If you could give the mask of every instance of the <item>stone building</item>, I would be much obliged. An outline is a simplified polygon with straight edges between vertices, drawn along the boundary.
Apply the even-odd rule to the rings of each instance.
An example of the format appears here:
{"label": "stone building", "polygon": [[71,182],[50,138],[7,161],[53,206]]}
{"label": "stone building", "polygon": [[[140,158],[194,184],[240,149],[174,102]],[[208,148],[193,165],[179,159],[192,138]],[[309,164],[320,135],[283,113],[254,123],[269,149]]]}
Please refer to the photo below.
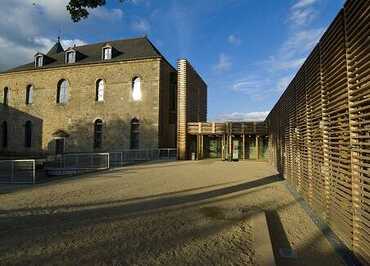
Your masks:
{"label": "stone building", "polygon": [[[132,149],[176,148],[178,135],[181,139],[177,128],[189,121],[206,121],[207,111],[207,86],[186,60],[179,60],[179,70],[175,69],[154,46],[147,37],[139,38],[114,41],[81,46],[75,46],[64,50],[59,40],[46,54],[36,53],[33,62],[0,73],[0,96],[2,100],[0,107],[0,153],[4,155],[42,155],[73,152],[89,152],[118,151]],[[181,114],[182,109],[177,110],[178,102],[186,101],[186,114]],[[187,86],[185,96],[182,88],[186,82]],[[179,96],[177,90],[178,78],[179,82]],[[184,72],[183,64],[188,70]]]}

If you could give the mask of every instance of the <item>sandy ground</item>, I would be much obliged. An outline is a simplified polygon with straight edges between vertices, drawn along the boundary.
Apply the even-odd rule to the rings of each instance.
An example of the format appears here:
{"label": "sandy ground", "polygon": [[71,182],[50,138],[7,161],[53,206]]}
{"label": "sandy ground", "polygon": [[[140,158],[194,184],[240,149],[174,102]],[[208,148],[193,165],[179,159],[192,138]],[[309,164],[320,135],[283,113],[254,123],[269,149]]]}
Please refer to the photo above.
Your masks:
{"label": "sandy ground", "polygon": [[[255,212],[267,211],[268,222],[278,265],[342,265],[341,261],[325,238],[286,188],[284,183],[267,163],[248,161],[233,163],[208,160],[195,162],[151,163],[112,170],[108,172],[74,177],[34,186],[0,187],[0,265],[203,265],[255,265],[254,250],[253,235],[258,233],[258,225],[251,229],[248,220]],[[296,258],[282,258],[279,254],[279,248],[292,248],[296,254]]]}

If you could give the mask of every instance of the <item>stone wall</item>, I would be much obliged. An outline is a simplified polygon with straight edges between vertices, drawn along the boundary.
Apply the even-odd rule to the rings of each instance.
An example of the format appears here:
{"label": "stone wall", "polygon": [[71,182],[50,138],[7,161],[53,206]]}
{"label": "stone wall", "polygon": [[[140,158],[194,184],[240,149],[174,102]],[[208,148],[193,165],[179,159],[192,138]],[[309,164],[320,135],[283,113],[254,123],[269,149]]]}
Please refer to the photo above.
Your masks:
{"label": "stone wall", "polygon": [[177,108],[176,110],[177,102],[177,71],[171,66],[163,60],[161,63],[160,84],[160,112],[159,137],[159,146],[165,148],[176,148],[176,118]]}
{"label": "stone wall", "polygon": [[[161,59],[148,59],[132,61],[61,67],[57,68],[5,74],[0,74],[0,99],[3,99],[3,87],[10,87],[9,107],[1,106],[0,122],[7,121],[10,128],[8,146],[5,150],[0,147],[0,153],[54,153],[55,143],[53,134],[59,130],[65,131],[69,136],[66,140],[65,152],[94,152],[93,141],[94,121],[101,118],[104,122],[103,145],[99,151],[117,151],[129,148],[130,124],[131,119],[135,117],[140,120],[140,149],[157,148],[160,144],[169,145],[174,142],[174,134],[166,131],[174,129],[167,126],[168,122],[159,122],[160,101],[165,104],[169,89],[168,74],[172,71],[168,64]],[[69,102],[64,105],[56,103],[57,85],[62,78],[69,82]],[[31,148],[24,148],[24,125],[27,120],[35,121],[33,144]],[[142,100],[137,102],[132,100],[132,79],[137,76],[141,78]],[[96,102],[96,83],[97,79],[103,79],[105,83],[104,102]],[[25,104],[26,88],[30,83],[34,87],[33,102],[30,106]]]}

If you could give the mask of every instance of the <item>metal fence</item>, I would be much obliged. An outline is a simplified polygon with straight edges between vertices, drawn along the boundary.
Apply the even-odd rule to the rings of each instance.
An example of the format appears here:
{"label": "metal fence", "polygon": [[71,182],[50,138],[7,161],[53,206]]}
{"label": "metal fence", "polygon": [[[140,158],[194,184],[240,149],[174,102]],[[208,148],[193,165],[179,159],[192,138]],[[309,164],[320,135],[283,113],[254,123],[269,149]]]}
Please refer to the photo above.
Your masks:
{"label": "metal fence", "polygon": [[34,184],[36,180],[35,181],[36,176],[35,171],[35,160],[0,160],[0,183],[13,184]]}
{"label": "metal fence", "polygon": [[47,162],[46,167],[48,175],[53,175],[76,174],[82,172],[89,171],[102,170],[109,169],[110,165],[109,164],[109,153],[82,153],[78,154],[65,154],[55,157],[54,160]]}
{"label": "metal fence", "polygon": [[370,62],[370,0],[349,0],[340,12],[266,119],[269,127],[270,153],[271,161],[289,182],[303,197],[314,211],[321,216],[348,247],[367,265],[370,261]]}
{"label": "metal fence", "polygon": [[[144,161],[167,160],[176,160],[177,154],[176,149],[154,149],[150,150],[128,150],[120,152],[102,153],[74,153],[55,156],[48,158],[44,165],[47,175],[52,176],[74,175],[86,172],[110,169],[110,167],[117,167],[126,165],[132,163]],[[34,184],[36,181],[36,165],[35,160],[0,160],[0,183],[19,184]]]}
{"label": "metal fence", "polygon": [[176,160],[177,158],[177,149],[173,148],[168,148],[166,149],[159,149],[159,160]]}
{"label": "metal fence", "polygon": [[177,149],[152,149],[150,150],[127,150],[119,152],[113,152],[109,153],[110,155],[110,165],[113,167],[117,167],[136,162],[148,161],[163,160],[175,160],[177,156]]}

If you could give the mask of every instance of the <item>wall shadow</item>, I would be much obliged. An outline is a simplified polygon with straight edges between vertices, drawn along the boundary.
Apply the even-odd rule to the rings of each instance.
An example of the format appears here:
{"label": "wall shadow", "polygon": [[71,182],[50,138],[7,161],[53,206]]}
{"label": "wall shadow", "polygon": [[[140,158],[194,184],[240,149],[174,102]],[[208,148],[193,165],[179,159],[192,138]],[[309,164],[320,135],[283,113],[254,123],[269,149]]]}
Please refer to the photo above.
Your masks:
{"label": "wall shadow", "polygon": [[[26,210],[30,213],[48,213],[50,210],[57,215],[70,215],[73,213],[57,213],[59,209],[64,210],[71,208],[82,207],[99,207],[99,205],[106,206],[112,204],[119,205],[109,208],[102,208],[101,212],[114,211],[118,208],[121,212],[119,213],[126,215],[141,212],[153,211],[164,208],[193,203],[229,195],[232,194],[249,190],[258,187],[281,181],[280,175],[273,175],[256,180],[208,191],[186,195],[182,195],[180,194],[206,188],[208,187],[203,187],[199,188],[162,194],[146,197],[130,199],[126,200],[110,201],[97,204],[65,205],[49,208],[35,208],[21,209],[9,211],[1,210],[0,214],[11,215],[11,213],[15,213]],[[14,217],[5,218],[5,216],[0,222],[0,224],[10,222]],[[95,212],[95,210],[83,210],[79,213],[85,213],[88,215]],[[27,215],[23,216],[18,216],[18,222],[23,219],[27,219]],[[142,199],[142,201],[131,203],[129,202]],[[34,215],[28,215],[31,219],[36,218]],[[44,215],[40,215],[47,218],[48,214]],[[166,197],[170,195],[172,197]]]}
{"label": "wall shadow", "polygon": [[[43,120],[36,116],[14,108],[10,106],[0,103],[0,159],[25,158],[23,157],[32,158],[36,158],[41,157],[45,154],[42,149]],[[26,147],[25,142],[25,126],[27,121],[31,121],[32,124],[31,129],[32,127],[31,147]],[[4,121],[7,123],[7,144],[4,143],[4,133],[1,126]],[[32,106],[26,108],[32,109]]]}
{"label": "wall shadow", "polygon": [[[272,240],[279,239],[275,247],[290,246],[278,213],[287,208],[299,204],[300,199],[276,205],[275,199],[266,199],[255,206],[250,206],[240,209],[241,213],[240,217],[229,219],[221,214],[211,221],[207,213],[215,208],[195,209],[200,206],[213,206],[217,203],[231,200],[248,195],[253,198],[254,193],[260,193],[271,185],[282,180],[280,176],[274,175],[264,177],[258,180],[235,184],[230,183],[220,184],[161,194],[124,200],[110,201],[87,204],[77,204],[40,208],[5,210],[0,211],[0,238],[5,239],[4,246],[0,248],[0,253],[7,254],[11,247],[5,244],[16,245],[20,243],[30,243],[31,239],[34,247],[54,246],[58,243],[65,245],[72,236],[70,232],[81,232],[88,241],[88,245],[79,245],[63,246],[36,256],[32,253],[19,258],[20,265],[30,261],[46,264],[53,260],[67,256],[76,259],[78,264],[87,264],[93,260],[103,261],[110,263],[113,256],[124,261],[137,255],[137,251],[152,255],[153,247],[147,242],[160,243],[155,252],[157,259],[159,254],[167,254],[175,251],[177,247],[195,239],[200,240],[229,229],[241,222],[262,211],[267,211],[268,224],[274,223]],[[303,247],[298,247],[297,254],[307,256],[307,250],[323,237],[322,233],[312,236]],[[200,214],[206,216],[209,222],[201,223],[193,228],[186,227],[186,224],[195,222],[195,217]],[[211,255],[215,257],[226,252],[222,246],[215,246]],[[301,257],[297,260],[287,260],[286,264],[278,260],[278,265],[300,265]],[[109,230],[116,230],[113,238],[105,235]],[[180,228],[175,232],[166,230],[166,227]],[[328,261],[337,255],[331,253],[327,253]],[[138,261],[127,261],[127,264],[134,264]],[[12,235],[18,235],[14,240],[10,241]],[[211,189],[213,190],[200,192],[201,189]],[[95,235],[101,230],[104,235]],[[180,257],[169,255],[175,260]],[[134,231],[130,224],[136,226]],[[174,265],[181,261],[173,261]],[[27,249],[29,244],[23,244]],[[185,195],[181,193],[192,193]]]}

